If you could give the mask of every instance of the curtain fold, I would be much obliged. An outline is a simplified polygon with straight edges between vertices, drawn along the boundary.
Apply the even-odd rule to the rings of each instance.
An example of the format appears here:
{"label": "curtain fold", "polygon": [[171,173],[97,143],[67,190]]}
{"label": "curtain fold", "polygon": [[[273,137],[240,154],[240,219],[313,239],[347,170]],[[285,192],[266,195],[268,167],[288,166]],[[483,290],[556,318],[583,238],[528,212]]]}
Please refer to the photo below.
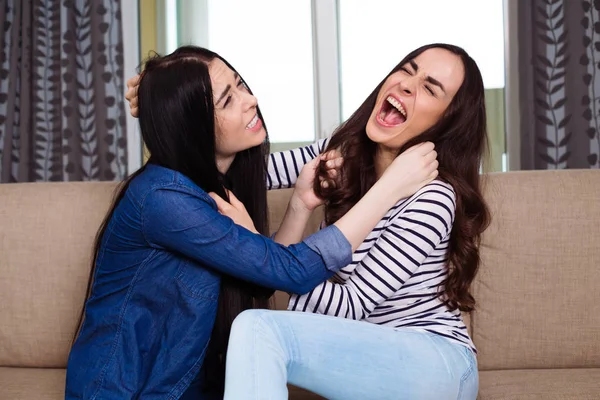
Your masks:
{"label": "curtain fold", "polygon": [[120,3],[115,0],[5,0],[0,8],[0,42],[2,49],[0,56],[0,182],[119,180],[127,176],[127,150],[126,111],[124,107],[123,46]]}
{"label": "curtain fold", "polygon": [[521,117],[521,169],[599,168],[600,135],[600,0],[530,0],[518,1],[519,58]]}

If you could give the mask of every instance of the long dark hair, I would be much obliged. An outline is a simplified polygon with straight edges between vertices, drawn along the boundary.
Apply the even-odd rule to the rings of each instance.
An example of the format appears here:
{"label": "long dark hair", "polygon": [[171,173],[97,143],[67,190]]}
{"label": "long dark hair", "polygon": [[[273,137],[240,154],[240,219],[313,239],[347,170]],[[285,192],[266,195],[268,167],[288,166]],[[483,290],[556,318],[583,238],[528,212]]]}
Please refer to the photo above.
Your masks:
{"label": "long dark hair", "polygon": [[[440,296],[452,310],[472,311],[476,302],[470,292],[470,286],[478,270],[480,261],[479,248],[481,235],[490,223],[489,211],[481,192],[479,171],[487,145],[486,116],[483,81],[477,64],[462,48],[445,44],[431,44],[419,48],[406,56],[375,89],[352,116],[335,131],[326,150],[340,149],[344,157],[341,178],[337,185],[323,189],[316,178],[314,188],[316,193],[326,200],[325,212],[327,224],[332,224],[347,212],[376,182],[375,158],[378,146],[366,135],[366,126],[375,104],[379,92],[387,78],[426,50],[434,48],[444,49],[460,57],[464,66],[464,81],[442,117],[434,126],[405,143],[399,150],[398,154],[416,144],[427,141],[433,142],[438,153],[439,169],[439,178],[452,186],[456,195],[456,214],[450,237],[448,256],[449,273]],[[324,179],[328,179],[326,169],[320,164],[318,174]]]}
{"label": "long dark hair", "polygon": [[[226,189],[231,190],[239,200],[243,202],[259,233],[266,234],[268,228],[266,186],[266,162],[269,146],[268,139],[260,145],[238,153],[226,174],[221,174],[217,168],[216,155],[215,115],[211,82],[207,64],[218,58],[234,71],[233,67],[219,55],[206,49],[193,46],[185,46],[166,56],[155,56],[147,60],[141,76],[138,92],[139,122],[142,137],[150,155],[148,162],[177,171],[189,178],[206,192],[214,192],[228,200]],[[272,291],[229,276],[222,276],[217,315],[206,357],[203,365],[204,381],[207,390],[223,390],[224,383],[225,357],[231,324],[236,316],[244,310],[252,308],[268,308]],[[107,226],[116,208],[128,189],[130,182],[145,170],[144,166],[119,185],[113,202],[96,235],[92,264],[88,286],[88,298],[91,291],[97,258]],[[83,310],[80,320],[80,326],[85,315]],[[258,114],[262,121],[262,113],[257,109]]]}

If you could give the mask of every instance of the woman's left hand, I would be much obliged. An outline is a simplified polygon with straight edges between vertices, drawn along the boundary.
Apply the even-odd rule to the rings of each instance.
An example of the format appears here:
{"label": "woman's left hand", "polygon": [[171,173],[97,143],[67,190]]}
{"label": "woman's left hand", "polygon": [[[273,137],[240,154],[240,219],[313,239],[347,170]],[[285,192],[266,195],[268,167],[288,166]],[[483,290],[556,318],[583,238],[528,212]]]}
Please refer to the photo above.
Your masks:
{"label": "woman's left hand", "polygon": [[232,219],[236,224],[245,228],[254,233],[258,233],[250,216],[245,208],[244,204],[236,198],[234,194],[230,191],[227,191],[231,204],[212,191],[209,195],[216,202],[219,213]]}

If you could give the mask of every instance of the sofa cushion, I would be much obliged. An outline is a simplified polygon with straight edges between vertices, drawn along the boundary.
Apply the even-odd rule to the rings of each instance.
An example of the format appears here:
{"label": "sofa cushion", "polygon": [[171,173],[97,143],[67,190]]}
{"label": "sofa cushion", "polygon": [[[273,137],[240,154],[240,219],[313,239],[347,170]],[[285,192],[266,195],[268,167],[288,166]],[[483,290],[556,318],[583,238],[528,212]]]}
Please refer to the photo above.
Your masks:
{"label": "sofa cushion", "polygon": [[[272,233],[276,232],[282,221],[290,199],[294,189],[283,189],[279,190],[268,191],[269,221],[270,232]],[[307,224],[305,231],[305,237],[317,231],[323,219],[323,208],[319,207],[312,214]]]}
{"label": "sofa cushion", "polygon": [[[71,343],[84,299],[88,279],[93,241],[97,230],[110,205],[116,186],[113,182],[80,182],[68,183],[0,184],[0,224],[2,231],[0,238],[0,330],[0,366],[39,367],[65,367]],[[292,190],[280,190],[269,193],[272,226],[277,227],[284,213]],[[312,218],[306,231],[315,231],[322,217],[318,212]]]}
{"label": "sofa cushion", "polygon": [[64,399],[66,369],[24,368],[14,368],[0,367],[0,399],[13,400],[59,400]]}
{"label": "sofa cushion", "polygon": [[600,369],[557,369],[555,370],[522,370],[484,371],[480,372],[480,388],[478,400],[595,400],[600,399]]}
{"label": "sofa cushion", "polygon": [[[64,399],[64,394],[66,374],[66,369],[26,368],[20,368],[0,367],[0,399],[13,400],[60,400]],[[297,387],[289,386],[289,396],[290,400],[318,400],[323,398]]]}
{"label": "sofa cushion", "polygon": [[[484,371],[480,373],[480,389],[478,400],[595,400],[599,398],[600,392],[600,369],[567,369],[565,370],[520,370],[498,371]],[[55,400],[64,399],[65,369],[17,368],[0,367],[0,399],[23,400],[35,399],[40,400]],[[295,387],[289,387],[290,400],[317,400],[323,398]]]}
{"label": "sofa cushion", "polygon": [[483,237],[482,266],[474,286],[474,295],[479,304],[471,319],[474,341],[479,351],[479,365],[482,370],[544,368],[600,367],[600,267],[600,171],[588,170],[537,171],[490,175],[486,185],[486,197],[492,210],[493,222]]}
{"label": "sofa cushion", "polygon": [[43,367],[65,367],[71,343],[84,299],[89,273],[93,239],[102,219],[106,213],[115,189],[115,183],[36,183],[32,184],[0,184],[0,225],[2,229],[0,237],[0,333],[0,366]]}

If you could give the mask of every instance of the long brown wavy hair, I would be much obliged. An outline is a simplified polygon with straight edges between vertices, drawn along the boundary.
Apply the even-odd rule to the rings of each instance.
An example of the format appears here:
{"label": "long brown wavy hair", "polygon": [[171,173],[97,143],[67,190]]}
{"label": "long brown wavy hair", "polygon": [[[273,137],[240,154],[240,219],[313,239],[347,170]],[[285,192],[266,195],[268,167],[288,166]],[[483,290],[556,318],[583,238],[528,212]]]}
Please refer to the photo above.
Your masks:
{"label": "long brown wavy hair", "polygon": [[[377,180],[375,165],[377,146],[366,134],[366,127],[380,90],[387,78],[422,53],[431,48],[442,48],[460,57],[464,66],[464,81],[442,117],[434,126],[408,141],[399,149],[398,154],[416,144],[428,141],[432,141],[438,154],[439,178],[453,186],[456,197],[456,208],[454,224],[451,232],[448,253],[449,274],[444,282],[440,297],[452,310],[473,311],[476,302],[470,291],[470,286],[477,273],[480,262],[479,248],[481,235],[490,223],[489,210],[482,195],[479,171],[487,145],[486,116],[483,80],[476,62],[460,47],[444,44],[432,44],[421,47],[407,55],[374,90],[352,116],[335,131],[325,151],[339,149],[345,159],[337,184],[323,188],[315,178],[314,191],[325,200],[325,217],[327,225],[334,223],[359,201]],[[317,174],[323,179],[328,180],[327,171],[321,163]]]}

